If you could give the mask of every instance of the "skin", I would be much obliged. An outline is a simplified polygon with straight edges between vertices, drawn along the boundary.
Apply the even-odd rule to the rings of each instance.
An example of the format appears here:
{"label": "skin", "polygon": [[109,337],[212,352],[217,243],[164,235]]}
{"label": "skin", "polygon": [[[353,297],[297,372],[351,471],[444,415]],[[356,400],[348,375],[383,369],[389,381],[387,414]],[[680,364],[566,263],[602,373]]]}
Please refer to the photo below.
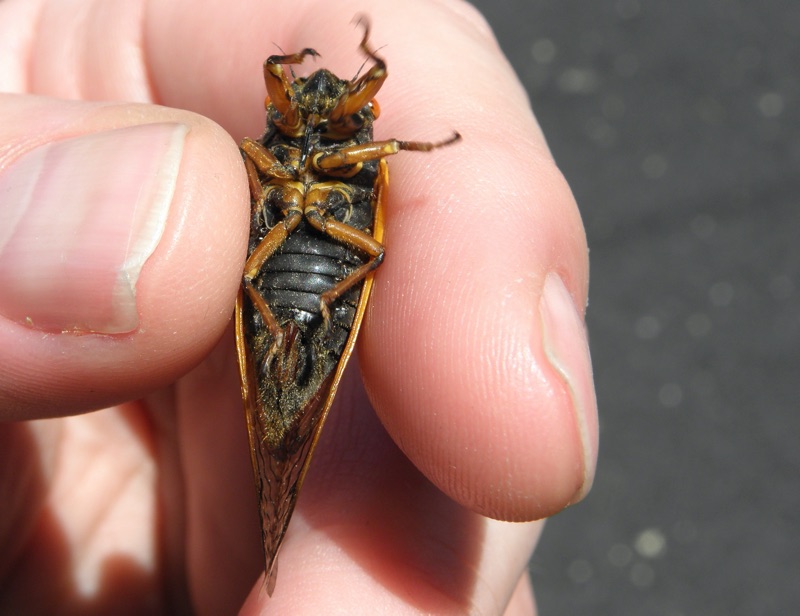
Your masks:
{"label": "skin", "polygon": [[[0,503],[0,611],[11,613],[82,613],[315,614],[364,605],[365,613],[530,614],[535,612],[526,566],[542,528],[539,520],[580,499],[592,481],[598,425],[592,398],[579,421],[562,374],[548,362],[538,307],[548,273],[558,273],[581,319],[588,289],[587,251],[580,218],[568,187],[554,165],[522,89],[481,17],[469,5],[455,1],[258,3],[85,1],[79,10],[64,2],[0,2],[0,38],[10,49],[1,66],[0,119],[0,172],[13,158],[14,147],[62,138],[65,124],[76,135],[145,123],[179,121],[190,127],[166,230],[136,285],[139,329],[123,336],[48,334],[0,317]],[[275,595],[266,597],[258,525],[230,320],[241,275],[248,229],[247,184],[236,142],[263,131],[261,62],[279,46],[289,52],[311,45],[323,55],[316,65],[350,77],[362,62],[356,51],[361,34],[348,21],[368,9],[373,41],[387,61],[390,76],[381,92],[376,138],[439,140],[457,129],[465,138],[460,144],[427,154],[407,153],[390,159],[391,177],[385,224],[387,260],[379,272],[359,343],[320,443],[282,551]],[[591,392],[589,367],[572,376]],[[583,452],[575,423],[589,434]]]}

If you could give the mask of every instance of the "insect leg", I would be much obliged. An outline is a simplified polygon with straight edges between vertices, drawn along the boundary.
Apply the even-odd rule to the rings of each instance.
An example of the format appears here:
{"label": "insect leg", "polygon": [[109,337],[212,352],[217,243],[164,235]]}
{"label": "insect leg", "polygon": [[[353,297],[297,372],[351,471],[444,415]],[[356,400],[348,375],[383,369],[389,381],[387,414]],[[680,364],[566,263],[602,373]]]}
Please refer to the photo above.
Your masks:
{"label": "insect leg", "polygon": [[341,98],[330,114],[330,121],[335,124],[345,124],[350,120],[351,116],[359,111],[374,98],[382,86],[388,75],[385,61],[369,48],[368,43],[370,28],[366,18],[362,16],[357,23],[363,24],[365,29],[360,48],[375,63],[363,76],[349,83],[347,95]]}
{"label": "insect leg", "polygon": [[[276,158],[272,152],[260,143],[250,138],[245,138],[240,144],[240,149],[245,155],[245,164],[248,165],[248,160],[263,174],[271,178],[287,179],[288,180],[294,179],[294,173],[292,168],[285,166]],[[251,179],[251,194],[255,200],[254,186]],[[250,176],[249,169],[247,174]]]}
{"label": "insect leg", "polygon": [[265,83],[269,98],[282,117],[281,125],[287,129],[292,130],[299,129],[301,122],[293,88],[283,69],[283,64],[301,64],[306,56],[316,57],[320,55],[313,49],[307,48],[298,53],[286,55],[273,55],[266,60],[263,67]]}
{"label": "insect leg", "polygon": [[401,151],[428,151],[448,145],[460,140],[461,136],[457,131],[452,136],[440,142],[427,142],[405,141],[394,139],[383,141],[378,141],[345,147],[328,154],[320,153],[313,158],[312,163],[316,170],[327,173],[339,170],[346,171],[361,163],[381,159],[387,156],[393,155]]}
{"label": "insect leg", "polygon": [[331,216],[325,214],[316,206],[307,206],[305,214],[307,220],[312,226],[332,238],[351,248],[357,249],[367,254],[370,258],[365,264],[359,267],[330,289],[321,294],[320,301],[320,308],[326,327],[330,322],[330,304],[362,280],[382,263],[384,256],[384,246],[368,233],[337,220]]}
{"label": "insect leg", "polygon": [[252,281],[268,258],[272,256],[299,224],[303,216],[301,207],[292,207],[287,213],[286,217],[278,224],[268,231],[265,236],[253,251],[245,263],[244,276],[244,281]]}
{"label": "insect leg", "polygon": [[297,227],[303,218],[302,205],[302,193],[298,188],[288,183],[281,185],[268,185],[267,190],[261,198],[263,202],[270,193],[281,191],[277,196],[282,206],[285,218],[269,230],[265,236],[252,252],[245,263],[243,278],[244,289],[256,309],[259,313],[273,338],[273,343],[267,357],[267,365],[283,341],[283,330],[278,323],[269,306],[258,291],[253,285],[253,281],[266,261],[277,251],[287,238]]}
{"label": "insect leg", "polygon": [[258,209],[263,206],[264,198],[264,192],[258,174],[256,167],[251,158],[247,156],[244,156],[245,169],[247,173],[249,189],[251,197],[252,209],[251,215]]}

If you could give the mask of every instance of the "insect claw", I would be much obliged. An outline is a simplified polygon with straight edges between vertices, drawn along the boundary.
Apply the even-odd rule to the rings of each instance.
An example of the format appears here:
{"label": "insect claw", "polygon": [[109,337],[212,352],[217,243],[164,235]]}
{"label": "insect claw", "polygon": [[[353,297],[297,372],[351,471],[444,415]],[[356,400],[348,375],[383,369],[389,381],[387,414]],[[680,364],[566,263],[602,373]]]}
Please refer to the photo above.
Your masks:
{"label": "insect claw", "polygon": [[275,360],[282,346],[283,346],[284,334],[282,329],[275,337],[275,339],[269,349],[263,361],[262,368],[262,373],[267,374]]}
{"label": "insect claw", "polygon": [[330,329],[331,317],[330,311],[327,304],[324,299],[320,301],[320,309],[323,319],[323,323],[322,327],[326,333]]}
{"label": "insect claw", "polygon": [[264,359],[261,366],[261,374],[266,377],[269,373],[272,365],[277,357],[277,350],[273,345],[270,349]]}

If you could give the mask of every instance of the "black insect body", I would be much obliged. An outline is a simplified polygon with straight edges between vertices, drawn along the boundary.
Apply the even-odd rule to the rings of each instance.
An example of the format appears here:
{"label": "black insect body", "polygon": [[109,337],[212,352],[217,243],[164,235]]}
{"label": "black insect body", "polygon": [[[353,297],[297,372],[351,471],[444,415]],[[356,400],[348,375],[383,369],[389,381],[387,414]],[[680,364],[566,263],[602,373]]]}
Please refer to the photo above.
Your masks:
{"label": "black insect body", "polygon": [[383,260],[381,208],[389,178],[385,157],[403,150],[427,151],[459,140],[458,134],[441,143],[372,141],[372,125],[378,111],[373,99],[387,76],[385,62],[369,49],[367,26],[359,49],[375,64],[361,77],[343,81],[324,68],[290,83],[282,68],[319,54],[309,48],[295,54],[269,57],[264,66],[267,100],[267,130],[259,140],[245,139],[241,145],[251,191],[251,228],[247,260],[236,310],[236,340],[255,480],[259,498],[268,592],[274,590],[277,556],[317,440],[361,324],[372,284],[371,273]]}

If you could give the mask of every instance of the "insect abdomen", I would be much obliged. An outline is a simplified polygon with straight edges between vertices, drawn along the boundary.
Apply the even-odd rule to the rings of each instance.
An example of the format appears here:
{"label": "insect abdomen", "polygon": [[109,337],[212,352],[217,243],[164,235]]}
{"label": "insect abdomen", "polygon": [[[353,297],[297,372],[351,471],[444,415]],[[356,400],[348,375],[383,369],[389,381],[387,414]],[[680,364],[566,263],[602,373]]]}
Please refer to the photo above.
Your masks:
{"label": "insect abdomen", "polygon": [[[257,285],[263,292],[264,298],[272,308],[280,324],[291,320],[304,328],[321,325],[322,319],[320,308],[321,294],[334,286],[365,261],[362,256],[324,236],[304,222],[285,242],[280,251],[267,262],[257,281]],[[331,316],[331,329],[340,331],[331,333],[337,338],[341,337],[342,347],[352,326],[361,286],[357,285],[330,306]]]}

